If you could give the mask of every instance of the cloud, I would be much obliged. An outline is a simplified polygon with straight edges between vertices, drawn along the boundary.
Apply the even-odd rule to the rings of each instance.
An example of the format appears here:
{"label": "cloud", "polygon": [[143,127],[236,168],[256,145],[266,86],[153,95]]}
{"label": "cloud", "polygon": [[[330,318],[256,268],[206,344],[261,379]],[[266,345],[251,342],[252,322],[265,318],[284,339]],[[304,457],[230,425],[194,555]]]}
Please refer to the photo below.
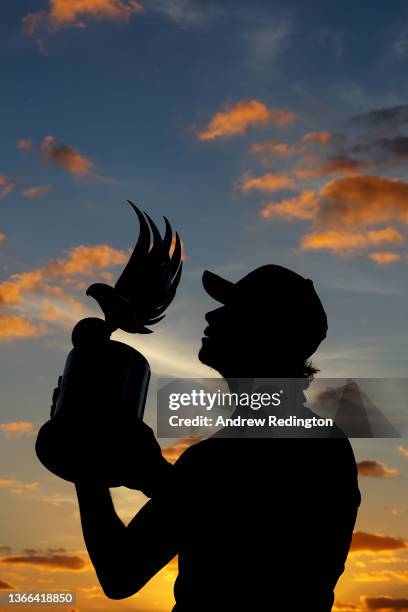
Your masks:
{"label": "cloud", "polygon": [[271,192],[293,188],[296,186],[294,179],[287,174],[283,173],[269,173],[258,177],[252,177],[248,176],[244,177],[241,185],[240,186],[240,190],[244,193],[254,190],[265,192]]}
{"label": "cloud", "polygon": [[368,257],[380,266],[383,266],[391,264],[401,260],[401,254],[393,252],[387,251],[381,251],[377,252],[369,253]]}
{"label": "cloud", "polygon": [[302,139],[304,143],[315,144],[325,145],[332,141],[333,136],[330,132],[326,131],[313,131],[305,134]]}
{"label": "cloud", "polygon": [[94,586],[86,587],[80,587],[81,594],[83,594],[84,598],[89,599],[96,599],[101,598],[104,602],[106,601],[106,597],[101,587],[97,585],[92,585]]}
{"label": "cloud", "polygon": [[0,244],[4,242],[6,239],[6,238],[5,234],[4,234],[0,232]]}
{"label": "cloud", "polygon": [[259,26],[254,27],[243,33],[243,39],[246,47],[247,55],[247,63],[252,72],[255,70],[265,70],[269,66],[278,58],[281,53],[287,49],[289,43],[290,25],[287,20],[281,19],[279,20],[272,20]]}
{"label": "cloud", "polygon": [[12,590],[16,589],[16,587],[0,579],[0,590]]}
{"label": "cloud", "polygon": [[370,230],[369,227],[392,221],[406,225],[408,221],[408,183],[398,179],[392,179],[376,176],[357,175],[333,180],[325,184],[319,191],[305,190],[293,197],[267,203],[259,213],[265,218],[281,218],[287,221],[300,221],[309,220],[315,229],[302,237],[299,251],[314,250],[326,250],[339,255],[351,255],[360,254],[369,248],[378,248],[367,256],[378,265],[383,266],[402,260],[401,254],[386,250],[377,250],[382,246],[388,244],[401,244],[404,239],[402,232],[392,226]]}
{"label": "cloud", "polygon": [[395,598],[383,596],[383,597],[362,597],[366,609],[370,610],[391,611],[408,611],[408,598]]}
{"label": "cloud", "polygon": [[[397,556],[388,555],[383,557],[379,556],[374,559],[370,559],[371,562],[375,564],[386,564],[388,565],[393,564],[397,564],[408,563],[408,558],[399,557]],[[395,510],[391,512],[394,514]]]}
{"label": "cloud", "polygon": [[[408,183],[398,179],[391,179],[378,176],[358,175],[332,180],[325,184],[319,191],[315,191],[315,201],[313,218],[315,226],[324,227],[341,227],[345,229],[356,229],[393,220],[408,224]],[[308,191],[309,200],[312,192]]]}
{"label": "cloud", "polygon": [[17,148],[22,151],[27,151],[31,149],[33,145],[32,141],[31,140],[26,138],[22,138],[22,139],[17,140]]}
{"label": "cloud", "polygon": [[71,248],[66,258],[51,260],[45,269],[45,275],[50,278],[69,275],[84,275],[88,276],[94,274],[95,270],[121,265],[127,263],[130,255],[124,251],[116,249],[108,245],[97,245],[93,246],[82,245]]}
{"label": "cloud", "polygon": [[370,553],[399,550],[407,548],[407,541],[403,538],[370,533],[358,531],[353,534],[350,552],[355,553]]}
{"label": "cloud", "polygon": [[357,174],[369,167],[367,162],[359,161],[346,156],[339,156],[337,157],[333,157],[328,159],[318,166],[307,167],[309,166],[299,166],[294,173],[298,178],[307,179],[319,177],[323,177],[333,175],[350,175]]}
{"label": "cloud", "polygon": [[[312,162],[316,163],[319,158],[311,154],[311,151],[315,150],[317,145],[320,149],[331,143],[334,135],[327,131],[315,131],[304,134],[300,141],[293,144],[284,143],[272,139],[261,143],[254,143],[250,148],[250,153],[260,155],[263,164],[266,165],[277,159],[287,158],[295,156],[304,156],[304,161]],[[323,174],[324,168],[320,167],[319,169],[301,168],[297,170],[297,175],[301,178],[311,176],[319,176],[319,172]],[[335,171],[334,162],[332,162],[333,171]]]}
{"label": "cloud", "polygon": [[12,478],[6,479],[0,479],[0,488],[10,489],[12,493],[19,494],[25,491],[33,491],[37,489],[39,485],[38,481],[29,482],[25,482]]}
{"label": "cloud", "polygon": [[304,251],[309,250],[327,250],[340,255],[351,255],[373,246],[377,246],[388,243],[399,243],[403,241],[403,236],[399,231],[392,227],[388,227],[380,230],[374,230],[363,232],[354,232],[330,230],[323,232],[314,232],[304,235],[301,241],[300,249]]}
{"label": "cloud", "polygon": [[277,203],[273,202],[269,203],[262,209],[260,214],[264,218],[269,218],[275,216],[289,221],[296,220],[308,220],[313,218],[317,211],[317,206],[316,195],[314,191],[304,191],[298,196],[285,199]]}
{"label": "cloud", "polygon": [[400,59],[404,58],[407,55],[408,51],[408,40],[406,34],[401,34],[400,37],[395,40],[392,45],[393,50],[397,58]]}
{"label": "cloud", "polygon": [[256,127],[265,126],[271,123],[279,127],[285,126],[293,122],[295,118],[293,113],[277,108],[269,108],[264,104],[257,100],[254,99],[246,101],[241,101],[232,106],[227,106],[224,110],[217,113],[210,122],[206,130],[199,133],[198,137],[200,141],[213,140],[220,137],[228,137],[244,134],[249,127]]}
{"label": "cloud", "polygon": [[53,136],[49,135],[44,138],[42,145],[42,151],[44,156],[50,163],[54,163],[60,166],[73,175],[82,176],[89,174],[93,168],[93,163],[74,149],[73,147],[64,143]]}
{"label": "cloud", "polygon": [[392,580],[400,581],[406,583],[408,582],[408,571],[406,570],[397,571],[391,570],[384,570],[380,571],[374,571],[354,574],[353,579],[360,582],[388,582]]}
{"label": "cloud", "polygon": [[408,449],[403,446],[399,446],[401,447],[398,447],[399,452],[401,452],[404,456],[404,457],[408,459]]}
{"label": "cloud", "polygon": [[186,449],[200,441],[203,438],[199,436],[185,436],[178,441],[174,446],[168,447],[162,449],[162,453],[165,458],[172,463],[176,461]]}
{"label": "cloud", "polygon": [[168,19],[175,24],[181,27],[196,27],[205,25],[222,11],[217,7],[202,4],[188,0],[149,0],[145,7]]}
{"label": "cloud", "polygon": [[[25,548],[23,552],[27,555],[37,555],[42,554],[45,552],[41,549],[27,548]],[[67,552],[65,548],[60,547],[58,548],[51,548],[47,549],[46,553],[51,555],[59,553],[65,553]]]}
{"label": "cloud", "polygon": [[[11,340],[21,337],[34,337],[43,335],[49,332],[50,328],[43,321],[59,323],[65,327],[72,322],[72,319],[82,315],[87,308],[72,295],[66,292],[65,287],[75,288],[75,282],[77,276],[91,276],[103,279],[108,268],[126,263],[129,257],[128,253],[106,245],[80,245],[70,249],[65,257],[51,260],[43,267],[19,274],[13,274],[10,279],[0,284],[0,306],[9,311],[0,313],[0,341]],[[30,314],[30,318],[20,313],[24,310]],[[69,284],[64,283],[68,278]],[[33,316],[36,321],[30,320]]]}
{"label": "cloud", "polygon": [[32,555],[18,556],[13,556],[3,557],[1,560],[2,563],[20,566],[28,566],[49,571],[83,571],[89,569],[90,564],[89,561],[79,556],[73,555],[64,555],[58,554],[44,555],[30,554]]}
{"label": "cloud", "polygon": [[23,32],[28,35],[32,36],[36,35],[39,30],[43,30],[51,32],[56,32],[64,28],[72,28],[72,27],[84,29],[88,20],[108,20],[126,22],[135,14],[143,11],[143,8],[137,0],[49,0],[49,8],[48,10],[29,13],[23,17]]}
{"label": "cloud", "polygon": [[366,127],[383,128],[391,128],[396,129],[404,126],[408,124],[408,105],[400,105],[394,107],[371,110],[365,113],[352,117],[351,123],[361,125]]}
{"label": "cloud", "polygon": [[295,145],[291,145],[273,140],[272,140],[261,143],[255,143],[251,145],[250,152],[254,154],[261,154],[263,162],[265,164],[272,162],[275,158],[286,158],[291,157],[298,154],[298,147]]}
{"label": "cloud", "polygon": [[34,424],[30,422],[24,421],[11,421],[13,422],[0,423],[0,431],[3,432],[6,438],[14,438],[24,436],[31,436],[35,434]]}
{"label": "cloud", "polygon": [[385,463],[369,460],[364,460],[357,463],[358,472],[360,476],[377,477],[383,478],[387,477],[398,476],[398,469],[388,467]]}
{"label": "cloud", "polygon": [[65,295],[62,288],[48,283],[53,280],[65,277],[72,281],[71,277],[76,275],[89,276],[96,275],[97,271],[123,264],[127,262],[129,255],[124,251],[103,244],[101,245],[80,245],[69,250],[66,257],[50,260],[46,266],[23,273],[13,274],[9,280],[0,284],[0,304],[9,305],[17,305],[21,303],[23,293],[47,293],[70,301],[73,306],[76,301],[71,296]]}
{"label": "cloud", "polygon": [[343,603],[339,601],[335,601],[333,609],[333,612],[336,612],[341,610],[343,612],[349,612],[358,611],[359,607],[355,605],[347,603]]}
{"label": "cloud", "polygon": [[24,316],[8,314],[0,314],[0,342],[13,340],[19,338],[32,338],[41,336],[46,333],[46,329],[45,325],[34,323]]}
{"label": "cloud", "polygon": [[12,181],[4,175],[0,175],[0,197],[5,197],[11,193],[14,190],[15,186],[14,182]]}
{"label": "cloud", "polygon": [[[263,203],[259,214],[266,219],[282,219],[286,221],[310,221],[310,227],[303,235],[298,252],[309,250],[326,250],[337,255],[364,255],[379,266],[386,266],[406,259],[405,255],[397,249],[383,247],[402,243],[407,230],[408,218],[408,181],[396,177],[377,175],[380,169],[389,173],[408,158],[408,136],[401,133],[401,128],[408,123],[408,105],[390,108],[378,109],[353,118],[342,133],[312,130],[308,131],[295,144],[270,140],[251,144],[250,153],[260,156],[261,164],[268,167],[273,161],[273,172],[257,177],[244,174],[240,188],[245,193],[255,190],[265,193],[285,189],[296,189],[299,193],[282,199],[275,198]],[[313,181],[312,186],[299,192],[300,188],[307,181]],[[331,178],[322,185],[321,179],[325,177]]]}
{"label": "cloud", "polygon": [[46,194],[52,189],[51,185],[41,185],[43,186],[38,186],[26,189],[22,191],[22,195],[25,197],[32,199],[33,198],[39,197]]}
{"label": "cloud", "polygon": [[376,139],[372,141],[355,144],[352,150],[355,153],[362,154],[374,154],[374,160],[383,161],[384,155],[394,159],[399,159],[404,162],[408,156],[408,137],[399,135],[391,138],[387,137],[387,138]]}

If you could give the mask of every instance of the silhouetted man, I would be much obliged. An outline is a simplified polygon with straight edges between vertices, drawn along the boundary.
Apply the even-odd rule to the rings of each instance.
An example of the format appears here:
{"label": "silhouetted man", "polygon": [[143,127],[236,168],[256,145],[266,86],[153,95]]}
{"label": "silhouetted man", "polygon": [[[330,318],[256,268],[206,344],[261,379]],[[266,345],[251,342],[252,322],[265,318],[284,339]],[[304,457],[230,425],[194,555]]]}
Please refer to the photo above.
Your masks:
{"label": "silhouetted man", "polygon": [[[360,499],[355,461],[349,441],[345,438],[273,438],[211,437],[187,449],[173,466],[165,461],[151,430],[142,422],[133,428],[113,426],[112,436],[120,438],[121,456],[115,458],[123,474],[123,485],[144,491],[151,498],[125,528],[115,512],[108,489],[93,482],[76,482],[84,536],[89,553],[104,591],[110,598],[124,598],[136,592],[159,570],[178,553],[179,574],[174,587],[177,612],[209,610],[252,610],[329,612],[333,604],[333,588],[344,569]],[[209,272],[203,274],[204,288],[223,305],[205,316],[208,324],[199,355],[201,361],[220,372],[224,378],[308,378],[315,371],[308,360],[325,336],[327,329],[326,315],[311,281],[279,266],[268,265],[255,270],[235,284]]]}

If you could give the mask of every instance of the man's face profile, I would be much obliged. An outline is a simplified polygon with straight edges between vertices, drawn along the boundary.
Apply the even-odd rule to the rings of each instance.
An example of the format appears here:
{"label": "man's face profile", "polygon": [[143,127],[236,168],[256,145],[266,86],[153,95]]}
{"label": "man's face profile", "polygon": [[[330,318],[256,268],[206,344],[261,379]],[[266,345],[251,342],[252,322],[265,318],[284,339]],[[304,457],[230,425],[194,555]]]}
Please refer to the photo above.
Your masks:
{"label": "man's face profile", "polygon": [[208,325],[204,330],[204,334],[198,356],[202,363],[217,370],[222,374],[237,362],[241,364],[255,360],[257,352],[261,351],[262,338],[261,329],[257,324],[252,311],[246,306],[235,304],[227,304],[208,312],[205,316]]}
{"label": "man's face profile", "polygon": [[234,309],[225,305],[206,313],[205,318],[208,324],[203,333],[202,345],[199,351],[199,358],[202,363],[217,370],[222,367],[230,358],[231,354],[239,334],[239,329],[234,323],[235,317]]}

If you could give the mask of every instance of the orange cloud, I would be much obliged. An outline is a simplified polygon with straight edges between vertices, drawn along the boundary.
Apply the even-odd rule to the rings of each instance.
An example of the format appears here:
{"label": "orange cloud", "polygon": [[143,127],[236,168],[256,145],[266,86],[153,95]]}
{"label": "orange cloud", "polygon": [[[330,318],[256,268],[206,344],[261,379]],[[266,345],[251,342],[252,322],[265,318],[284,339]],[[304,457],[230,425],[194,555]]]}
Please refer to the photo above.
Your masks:
{"label": "orange cloud", "polygon": [[81,176],[89,174],[93,168],[93,163],[74,149],[73,147],[62,142],[50,134],[44,138],[42,145],[42,151],[44,156],[50,163],[54,163],[61,166],[70,173],[76,175]]}
{"label": "orange cloud", "polygon": [[329,143],[332,139],[332,134],[327,131],[314,131],[305,134],[302,139],[305,142],[311,144],[319,144],[324,145]]}
{"label": "orange cloud", "polygon": [[16,587],[0,579],[0,590],[12,590],[16,589]]}
{"label": "orange cloud", "polygon": [[388,227],[380,230],[373,230],[364,232],[352,232],[331,230],[324,232],[314,232],[304,235],[300,245],[301,250],[327,250],[337,254],[348,255],[361,251],[372,246],[376,246],[387,243],[398,243],[403,241],[403,236],[399,231],[392,227]]}
{"label": "orange cloud", "polygon": [[408,449],[403,446],[399,446],[401,447],[398,447],[399,452],[401,452],[405,457],[406,458],[408,459]]}
{"label": "orange cloud", "polygon": [[22,194],[23,196],[32,199],[30,198],[35,198],[44,195],[50,191],[51,189],[51,185],[42,185],[44,186],[39,186],[30,188],[23,190]]}
{"label": "orange cloud", "polygon": [[387,477],[398,476],[398,470],[394,468],[390,468],[381,462],[366,460],[364,460],[357,463],[358,473],[361,476],[378,477],[382,478]]}
{"label": "orange cloud", "polygon": [[33,423],[24,421],[12,421],[14,422],[0,423],[0,429],[4,434],[6,438],[19,437],[25,435],[34,435],[35,432]]}
{"label": "orange cloud", "polygon": [[123,264],[128,261],[129,255],[125,252],[106,245],[97,245],[93,246],[81,245],[70,249],[67,258],[51,260],[44,270],[45,276],[50,277],[55,277],[69,275],[91,275],[98,269],[111,267]]}
{"label": "orange cloud", "polygon": [[278,203],[272,202],[266,205],[261,211],[261,217],[268,218],[275,216],[282,218],[288,221],[297,220],[305,220],[312,219],[315,215],[317,211],[317,206],[316,195],[314,191],[303,191],[300,195],[292,198],[285,199]]}
{"label": "orange cloud", "polygon": [[[43,335],[49,331],[43,321],[57,321],[63,325],[71,321],[73,315],[80,316],[85,307],[73,296],[65,292],[63,288],[54,282],[60,280],[64,284],[64,277],[69,278],[72,285],[74,275],[91,276],[105,276],[107,268],[126,263],[128,259],[128,254],[121,250],[115,249],[107,245],[97,245],[91,246],[81,245],[71,249],[65,258],[50,260],[45,267],[14,275],[7,281],[0,284],[0,304],[9,309],[18,306],[18,313],[0,313],[0,341],[12,340],[21,337],[35,337]],[[39,294],[50,296],[53,302],[48,299],[42,298],[43,302],[36,311],[36,317],[41,322],[37,324],[21,315],[21,307],[26,294]]]}
{"label": "orange cloud", "polygon": [[402,260],[402,255],[393,251],[377,249],[385,244],[400,244],[404,239],[402,233],[391,226],[380,229],[367,230],[369,226],[377,225],[385,222],[396,221],[404,224],[408,224],[408,183],[398,179],[389,179],[377,176],[356,175],[327,182],[319,191],[305,190],[294,197],[275,202],[270,202],[259,212],[263,218],[279,217],[288,221],[310,220],[315,228],[320,229],[304,235],[299,250],[327,250],[340,255],[358,254],[371,247],[378,248],[367,256],[378,265],[383,266]]}
{"label": "orange cloud", "polygon": [[390,265],[388,264],[394,263],[401,260],[401,255],[398,253],[387,251],[381,251],[377,252],[369,253],[368,257],[376,263],[381,266]]}
{"label": "orange cloud", "polygon": [[[311,163],[317,163],[318,158],[310,153],[306,155],[308,148],[315,145],[326,145],[331,141],[332,137],[331,133],[326,132],[314,132],[306,133],[302,138],[300,142],[291,145],[273,140],[253,144],[250,149],[250,153],[261,155],[262,162],[265,164],[269,163],[278,158],[286,158],[298,155],[304,155],[304,161]],[[310,176],[319,176],[315,169],[304,168],[296,171],[297,176],[301,178],[308,178],[310,172]]]}
{"label": "orange cloud", "polygon": [[350,549],[350,552],[355,553],[360,552],[369,553],[373,552],[397,550],[407,548],[407,541],[403,538],[363,532],[354,532]]}
{"label": "orange cloud", "polygon": [[367,610],[374,610],[386,612],[398,611],[402,612],[406,612],[408,609],[408,598],[395,598],[383,596],[384,597],[363,597],[362,599]]}
{"label": "orange cloud", "polygon": [[367,162],[358,161],[345,157],[334,157],[315,167],[301,166],[295,170],[295,175],[299,178],[306,179],[339,174],[352,175],[359,173],[368,167]]}
{"label": "orange cloud", "polygon": [[339,226],[353,228],[376,224],[393,220],[408,223],[408,183],[398,179],[392,179],[376,176],[357,175],[355,176],[337,179],[329,182],[319,191],[319,207],[316,224],[323,227],[329,226],[334,227]]}
{"label": "orange cloud", "polygon": [[28,566],[49,571],[83,571],[89,569],[90,565],[89,561],[81,557],[74,555],[53,555],[41,555],[31,554],[33,555],[3,557],[1,560],[2,563],[15,565],[18,566]]}
{"label": "orange cloud", "polygon": [[49,0],[49,10],[30,13],[23,17],[23,32],[29,35],[34,35],[40,27],[42,27],[54,33],[62,28],[73,27],[85,28],[84,19],[111,20],[127,22],[133,14],[143,11],[141,4],[136,0]]}
{"label": "orange cloud", "polygon": [[5,314],[0,314],[0,342],[5,341],[9,341],[18,338],[31,338],[40,336],[46,333],[46,329],[45,325],[39,324],[37,325],[25,317],[17,315]]}
{"label": "orange cloud", "polygon": [[26,490],[32,491],[37,489],[39,485],[39,481],[28,482],[26,483],[19,480],[12,478],[14,479],[0,479],[0,488],[10,489],[12,493],[19,494]]}
{"label": "orange cloud", "polygon": [[295,118],[293,113],[277,108],[269,108],[260,101],[254,99],[247,101],[241,101],[232,106],[227,106],[224,111],[218,112],[210,122],[206,130],[199,133],[198,137],[200,141],[212,140],[221,137],[228,137],[244,134],[249,127],[255,127],[264,126],[271,122],[277,126],[282,127],[293,122]]}
{"label": "orange cloud", "polygon": [[[322,227],[340,227],[354,229],[393,220],[408,224],[408,183],[398,179],[389,179],[377,176],[356,175],[348,177],[336,179],[327,183],[318,191],[306,191],[296,198],[292,199],[290,209],[294,211],[293,218],[306,218],[298,215],[298,208],[302,209],[303,196],[310,204],[309,208],[310,214],[308,218],[313,218],[315,225]],[[268,207],[272,214],[278,215],[279,203],[271,203]],[[315,203],[312,207],[313,194]],[[284,217],[290,216],[286,211]],[[284,205],[281,210],[286,210]],[[266,214],[262,216],[272,216]]]}
{"label": "orange cloud", "polygon": [[286,174],[282,173],[268,173],[259,177],[250,177],[244,178],[243,182],[240,187],[242,192],[246,193],[252,190],[255,190],[263,192],[272,192],[287,189],[294,188],[296,184],[293,178]]}
{"label": "orange cloud", "polygon": [[289,145],[285,143],[282,143],[272,140],[261,143],[256,143],[251,146],[250,152],[254,154],[261,154],[265,162],[271,161],[276,158],[283,158],[290,157],[298,153],[298,147],[295,145]]}
{"label": "orange cloud", "polygon": [[6,238],[5,234],[4,234],[0,232],[0,244],[6,240]]}
{"label": "orange cloud", "polygon": [[18,140],[17,141],[17,148],[22,151],[26,151],[31,149],[33,145],[32,141],[29,139],[23,138]]}
{"label": "orange cloud", "polygon": [[364,582],[387,582],[393,580],[404,582],[408,582],[408,571],[404,570],[399,571],[389,570],[383,570],[381,571],[374,571],[362,573],[354,574],[353,579],[357,581]]}
{"label": "orange cloud", "polygon": [[165,458],[172,463],[176,461],[186,449],[200,441],[203,438],[199,436],[186,436],[182,438],[173,446],[162,449],[162,453]]}
{"label": "orange cloud", "polygon": [[14,189],[15,186],[13,182],[5,176],[4,175],[0,175],[0,197],[5,197],[11,193]]}
{"label": "orange cloud", "polygon": [[52,260],[43,268],[38,268],[24,273],[12,275],[11,280],[0,284],[0,304],[9,305],[17,305],[21,303],[22,294],[38,292],[48,293],[67,301],[72,305],[79,304],[73,297],[65,294],[62,288],[54,285],[46,284],[51,280],[60,277],[75,275],[83,275],[87,276],[95,274],[99,270],[123,264],[128,261],[128,254],[124,251],[116,249],[107,245],[80,245],[70,249],[66,257]]}

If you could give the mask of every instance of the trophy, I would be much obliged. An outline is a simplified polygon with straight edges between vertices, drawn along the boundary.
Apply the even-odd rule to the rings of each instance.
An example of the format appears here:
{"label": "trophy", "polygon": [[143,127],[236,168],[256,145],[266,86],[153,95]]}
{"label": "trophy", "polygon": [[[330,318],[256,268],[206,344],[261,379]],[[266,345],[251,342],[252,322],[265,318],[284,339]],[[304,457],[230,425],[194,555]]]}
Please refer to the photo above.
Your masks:
{"label": "trophy", "polygon": [[39,430],[36,442],[36,454],[45,467],[63,479],[73,482],[96,462],[106,484],[111,487],[120,486],[114,470],[114,456],[121,442],[109,436],[112,426],[121,420],[125,426],[135,418],[142,420],[150,377],[150,364],[140,352],[126,344],[110,339],[111,334],[118,329],[131,333],[149,334],[153,332],[148,327],[164,318],[164,312],[173,300],[182,273],[181,244],[177,231],[174,236],[169,222],[165,216],[165,232],[163,238],[154,222],[146,212],[142,213],[133,203],[129,201],[139,220],[140,230],[138,240],[128,262],[114,287],[101,283],[92,284],[86,291],[86,295],[93,297],[102,309],[105,319],[90,317],[78,322],[72,332],[73,348],[68,355],[63,373],[53,394],[50,418]]}

